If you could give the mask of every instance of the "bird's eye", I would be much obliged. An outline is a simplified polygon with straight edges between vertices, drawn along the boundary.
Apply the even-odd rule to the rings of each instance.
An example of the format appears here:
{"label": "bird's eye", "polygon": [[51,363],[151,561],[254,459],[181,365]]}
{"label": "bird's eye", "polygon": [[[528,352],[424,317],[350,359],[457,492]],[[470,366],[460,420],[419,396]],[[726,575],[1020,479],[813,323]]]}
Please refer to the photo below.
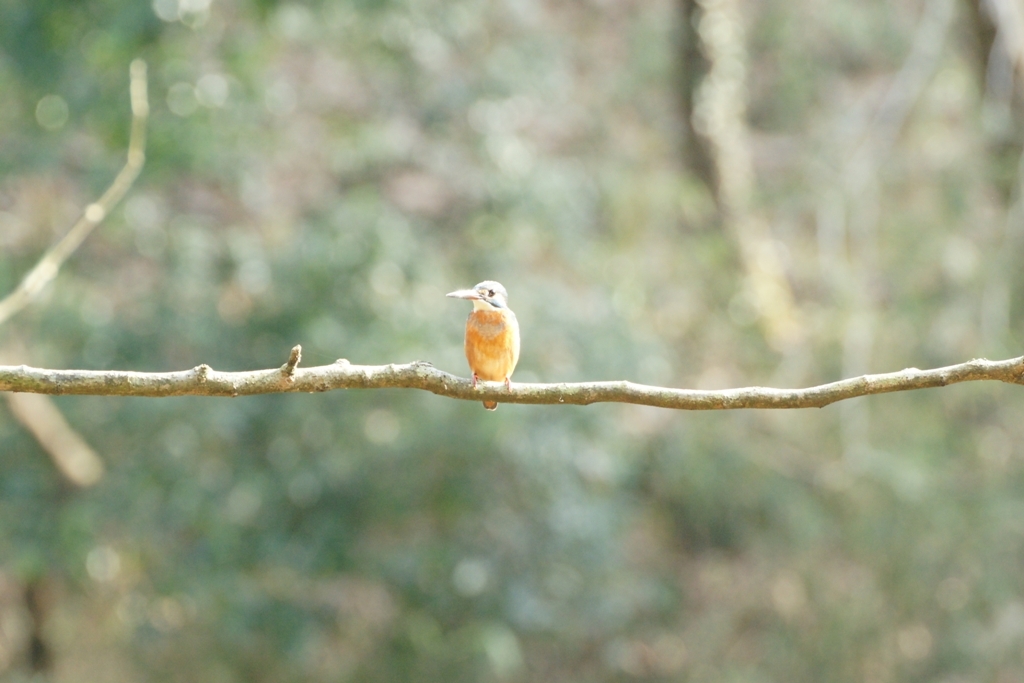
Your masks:
{"label": "bird's eye", "polygon": [[493,297],[495,296],[495,292],[492,288],[491,290],[488,290],[488,295],[489,297]]}

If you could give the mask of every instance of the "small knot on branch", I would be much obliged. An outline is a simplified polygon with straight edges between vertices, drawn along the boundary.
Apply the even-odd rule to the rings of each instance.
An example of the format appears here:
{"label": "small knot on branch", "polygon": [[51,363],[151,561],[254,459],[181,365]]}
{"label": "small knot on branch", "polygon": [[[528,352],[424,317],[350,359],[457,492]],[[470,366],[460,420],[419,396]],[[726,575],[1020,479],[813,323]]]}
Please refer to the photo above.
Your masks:
{"label": "small knot on branch", "polygon": [[280,368],[282,375],[290,380],[293,376],[296,369],[301,360],[301,345],[296,345],[291,349],[289,357],[286,363]]}
{"label": "small knot on branch", "polygon": [[98,203],[90,203],[85,209],[83,214],[86,221],[95,224],[97,224],[104,220],[107,214],[105,207]]}
{"label": "small knot on branch", "polygon": [[209,372],[213,369],[209,365],[205,364],[201,364],[195,368],[195,372],[199,383],[204,383],[207,381]]}

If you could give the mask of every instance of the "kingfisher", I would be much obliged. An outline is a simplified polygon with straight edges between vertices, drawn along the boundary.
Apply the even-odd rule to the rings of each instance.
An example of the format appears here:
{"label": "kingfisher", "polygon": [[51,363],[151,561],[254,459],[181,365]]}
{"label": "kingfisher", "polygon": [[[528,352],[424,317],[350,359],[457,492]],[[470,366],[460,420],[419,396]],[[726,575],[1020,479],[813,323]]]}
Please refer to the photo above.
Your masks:
{"label": "kingfisher", "polygon": [[[514,313],[508,306],[506,289],[499,283],[494,281],[484,281],[471,288],[447,293],[447,297],[471,300],[474,306],[467,320],[465,338],[465,352],[472,374],[474,389],[479,379],[490,381],[503,381],[507,389],[511,389],[510,378],[518,362],[520,351],[520,339],[518,322]],[[497,409],[497,401],[483,401],[484,408],[492,411]]]}

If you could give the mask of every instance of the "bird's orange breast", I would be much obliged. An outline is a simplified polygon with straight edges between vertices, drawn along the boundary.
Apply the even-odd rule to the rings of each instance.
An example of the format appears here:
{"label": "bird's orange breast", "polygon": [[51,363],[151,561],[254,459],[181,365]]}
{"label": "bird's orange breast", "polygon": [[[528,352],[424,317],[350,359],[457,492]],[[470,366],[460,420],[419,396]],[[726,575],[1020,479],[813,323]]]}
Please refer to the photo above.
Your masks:
{"label": "bird's orange breast", "polygon": [[518,361],[519,353],[519,332],[517,320],[511,310],[505,309],[490,311],[473,311],[467,321],[465,343],[465,351],[471,370],[481,379],[492,381],[503,381],[510,377]]}

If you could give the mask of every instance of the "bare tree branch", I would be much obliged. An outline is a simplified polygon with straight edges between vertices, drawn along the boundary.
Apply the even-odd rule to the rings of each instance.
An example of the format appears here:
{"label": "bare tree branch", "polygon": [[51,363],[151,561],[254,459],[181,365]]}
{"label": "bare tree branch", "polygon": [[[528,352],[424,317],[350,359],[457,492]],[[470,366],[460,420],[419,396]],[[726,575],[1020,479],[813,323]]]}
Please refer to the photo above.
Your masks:
{"label": "bare tree branch", "polygon": [[507,391],[502,383],[480,382],[475,389],[470,379],[451,375],[421,361],[380,366],[359,366],[342,359],[329,366],[297,368],[299,352],[296,346],[288,362],[279,368],[241,372],[218,372],[206,365],[179,372],[147,373],[124,371],[52,370],[20,366],[0,366],[0,391],[69,395],[130,396],[134,397],[209,396],[231,397],[288,392],[322,392],[341,389],[413,388],[452,398],[472,401],[495,400],[501,403],[585,405],[602,402],[617,402],[685,410],[782,409],[821,407],[843,400],[866,395],[939,387],[962,382],[989,380],[1024,385],[1024,357],[995,361],[981,359],[930,370],[911,368],[891,373],[867,375],[803,389],[753,387],[711,391],[681,389],[643,385],[625,381],[610,381],[548,384],[516,383]]}
{"label": "bare tree branch", "polygon": [[145,133],[149,110],[147,91],[146,64],[142,59],[136,59],[130,65],[130,92],[133,117],[126,163],[109,187],[100,198],[87,206],[78,220],[72,227],[39,261],[25,276],[16,289],[0,301],[0,325],[21,310],[57,275],[61,266],[80,245],[96,226],[100,224],[131,187],[141,170],[145,160]]}

